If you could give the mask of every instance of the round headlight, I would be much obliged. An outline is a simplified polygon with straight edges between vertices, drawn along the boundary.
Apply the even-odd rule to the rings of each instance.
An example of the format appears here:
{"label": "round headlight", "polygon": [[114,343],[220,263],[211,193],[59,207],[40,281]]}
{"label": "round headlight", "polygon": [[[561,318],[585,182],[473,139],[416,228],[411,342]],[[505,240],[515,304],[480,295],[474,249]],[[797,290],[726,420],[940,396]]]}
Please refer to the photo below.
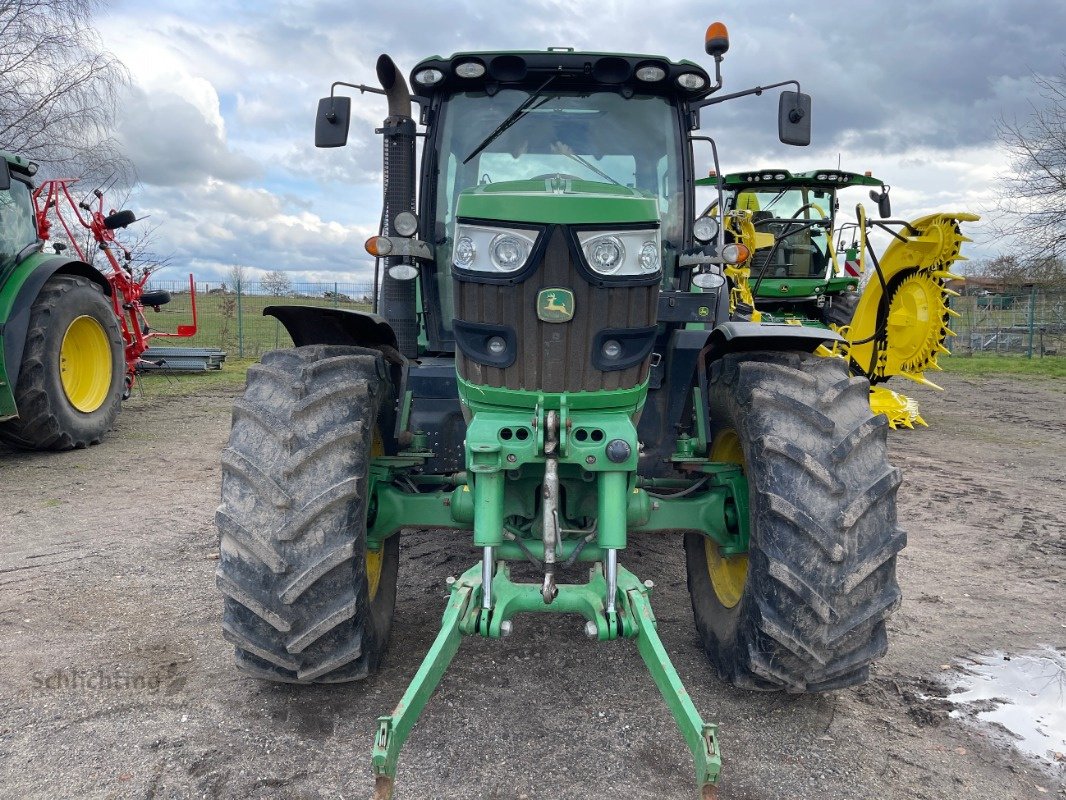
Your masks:
{"label": "round headlight", "polygon": [[703,89],[707,84],[706,80],[700,75],[696,73],[683,73],[677,77],[677,83],[683,88],[690,90],[696,90]]}
{"label": "round headlight", "polygon": [[600,236],[588,242],[585,249],[591,268],[595,271],[602,274],[611,274],[620,267],[625,257],[625,248],[618,236]]}
{"label": "round headlight", "polygon": [[506,342],[501,336],[492,336],[487,343],[487,347],[490,353],[494,355],[502,355],[506,349]]}
{"label": "round headlight", "polygon": [[422,70],[415,74],[414,78],[417,83],[424,85],[433,85],[441,81],[445,75],[439,70],[431,68]]}
{"label": "round headlight", "polygon": [[476,78],[485,74],[485,67],[482,63],[475,61],[468,61],[456,65],[455,72],[459,77],[466,78]]}
{"label": "round headlight", "polygon": [[713,240],[717,237],[719,230],[719,224],[716,218],[704,216],[696,220],[693,226],[693,234],[696,240],[703,243],[707,243]]}
{"label": "round headlight", "polygon": [[647,82],[656,82],[661,80],[666,77],[666,72],[662,67],[651,65],[638,68],[635,74],[638,79]]}
{"label": "round headlight", "polygon": [[645,272],[655,272],[659,266],[659,249],[654,242],[649,241],[643,244],[639,254],[639,262],[641,270]]}
{"label": "round headlight", "polygon": [[393,221],[393,230],[399,235],[405,237],[411,237],[417,232],[418,224],[418,218],[413,212],[405,211],[398,214]]}
{"label": "round headlight", "polygon": [[524,263],[528,254],[528,244],[519,238],[510,234],[500,234],[493,239],[490,245],[490,253],[494,266],[501,271],[508,272],[513,271],[521,267]]}
{"label": "round headlight", "polygon": [[603,355],[609,360],[615,360],[622,354],[622,348],[619,342],[612,339],[605,342],[602,348]]}
{"label": "round headlight", "polygon": [[473,264],[476,254],[476,248],[471,238],[464,236],[458,239],[455,246],[454,255],[454,263],[461,268],[468,268]]}

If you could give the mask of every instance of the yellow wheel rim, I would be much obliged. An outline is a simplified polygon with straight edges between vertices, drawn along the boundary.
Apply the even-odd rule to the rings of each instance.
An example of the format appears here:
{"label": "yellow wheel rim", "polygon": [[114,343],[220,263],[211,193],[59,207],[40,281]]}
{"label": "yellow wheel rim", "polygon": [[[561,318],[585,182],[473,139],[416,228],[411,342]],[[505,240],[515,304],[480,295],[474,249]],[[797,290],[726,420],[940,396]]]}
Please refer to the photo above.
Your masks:
{"label": "yellow wheel rim", "polygon": [[[727,608],[733,608],[740,602],[746,582],[748,567],[748,558],[746,554],[727,556],[722,556],[718,545],[707,537],[704,542],[706,564],[712,587],[720,603]],[[712,443],[710,457],[712,461],[735,463],[744,466],[745,462],[743,450],[737,432],[732,429],[723,429],[715,437]]]}
{"label": "yellow wheel rim", "polygon": [[371,602],[375,599],[380,581],[383,559],[383,550],[373,551],[368,550],[366,554],[366,567],[369,595]]}
{"label": "yellow wheel rim", "polygon": [[107,399],[113,376],[110,344],[105,330],[99,321],[92,316],[82,315],[72,321],[64,334],[60,349],[60,372],[63,389],[67,399],[74,408],[83,413],[92,413],[101,407]]}
{"label": "yellow wheel rim", "polygon": [[[383,558],[383,548],[375,551],[371,550],[366,550],[365,562],[369,596],[371,601],[375,599],[378,589],[382,572]],[[384,445],[378,428],[375,424],[371,445],[371,459],[384,455]]]}

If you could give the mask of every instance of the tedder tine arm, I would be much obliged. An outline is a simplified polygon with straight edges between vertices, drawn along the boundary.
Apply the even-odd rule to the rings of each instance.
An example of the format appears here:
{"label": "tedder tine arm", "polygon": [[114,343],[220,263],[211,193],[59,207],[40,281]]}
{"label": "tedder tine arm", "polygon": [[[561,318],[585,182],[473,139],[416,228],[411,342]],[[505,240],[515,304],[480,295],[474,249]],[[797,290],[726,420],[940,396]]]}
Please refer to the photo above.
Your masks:
{"label": "tedder tine arm", "polygon": [[405,741],[448,667],[459,647],[462,635],[460,625],[480,584],[469,580],[465,575],[452,585],[449,601],[443,616],[441,628],[412,681],[391,714],[378,718],[378,729],[373,748],[372,763],[375,780],[375,790],[372,800],[391,800],[393,793],[398,756]]}
{"label": "tedder tine arm", "polygon": [[672,664],[663,644],[657,634],[655,620],[647,594],[647,588],[630,588],[627,593],[637,627],[636,644],[648,670],[661,693],[693,755],[701,800],[713,800],[718,797],[716,785],[721,769],[721,759],[717,738],[717,725],[704,723]]}

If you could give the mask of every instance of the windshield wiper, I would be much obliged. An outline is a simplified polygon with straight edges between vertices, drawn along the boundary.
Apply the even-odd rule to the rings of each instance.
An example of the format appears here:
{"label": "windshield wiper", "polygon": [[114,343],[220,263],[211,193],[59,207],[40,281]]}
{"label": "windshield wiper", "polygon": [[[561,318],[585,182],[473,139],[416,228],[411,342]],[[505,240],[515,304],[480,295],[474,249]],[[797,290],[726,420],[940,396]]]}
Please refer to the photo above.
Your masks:
{"label": "windshield wiper", "polygon": [[582,157],[572,152],[562,151],[564,155],[576,161],[589,169],[598,175],[619,186],[624,186],[620,182]]}
{"label": "windshield wiper", "polygon": [[535,101],[539,98],[542,91],[555,79],[556,75],[553,74],[537,89],[532,93],[477,146],[463,161],[464,166],[495,140],[521,117],[524,113],[530,109]]}

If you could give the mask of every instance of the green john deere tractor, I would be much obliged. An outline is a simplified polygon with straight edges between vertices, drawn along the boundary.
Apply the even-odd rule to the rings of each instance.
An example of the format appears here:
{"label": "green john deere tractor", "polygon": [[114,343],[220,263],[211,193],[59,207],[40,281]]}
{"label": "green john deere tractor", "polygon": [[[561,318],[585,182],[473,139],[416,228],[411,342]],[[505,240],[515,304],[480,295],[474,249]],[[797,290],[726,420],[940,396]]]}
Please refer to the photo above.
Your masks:
{"label": "green john deere tractor", "polygon": [[[381,717],[372,748],[376,798],[391,797],[399,751],[464,636],[510,636],[521,613],[579,614],[591,640],[632,639],[693,753],[701,795],[714,797],[721,764],[716,725],[703,722],[659,639],[649,600],[653,587],[624,567],[629,537],[682,532],[695,623],[711,664],[724,679],[742,688],[799,693],[836,689],[862,682],[887,647],[885,621],[901,600],[894,568],[906,536],[896,525],[895,495],[901,474],[887,462],[885,419],[870,414],[867,380],[849,376],[844,361],[812,355],[841,337],[828,329],[752,322],[731,310],[734,278],[755,250],[748,210],[696,225],[693,152],[702,107],[759,89],[716,98],[727,33],[718,23],[708,30],[707,51],[715,60],[714,79],[697,64],[655,56],[549,51],[467,53],[424,59],[410,73],[415,95],[387,55],[377,61],[379,84],[390,109],[382,127],[385,181],[382,232],[366,244],[383,265],[380,315],[290,305],[267,308],[290,331],[296,348],[269,353],[250,372],[223,458],[219,586],[224,597],[223,629],[241,670],[266,680],[306,683],[360,680],[375,671],[385,656],[400,570],[398,536],[402,529],[438,529],[465,548],[471,534],[478,558],[450,584],[441,630],[393,714]],[[351,100],[332,95],[319,103],[315,143],[331,148],[347,142]],[[785,143],[809,142],[810,100],[797,86],[780,96],[779,133]],[[426,136],[421,166],[415,162],[415,135]],[[537,580],[520,582],[519,567]]]}
{"label": "green john deere tractor", "polygon": [[95,267],[76,258],[43,252],[34,205],[32,180],[38,165],[21,157],[0,151],[0,441],[20,449],[65,450],[97,444],[113,423],[120,409],[125,377],[124,343],[119,321],[111,299],[112,289],[106,277]]}
{"label": "green john deere tractor", "polygon": [[[948,303],[957,293],[947,287],[948,280],[961,278],[950,270],[962,257],[962,223],[977,220],[977,215],[961,212],[936,213],[913,220],[892,219],[888,186],[875,177],[833,169],[794,173],[781,169],[759,169],[723,176],[723,209],[751,211],[754,231],[762,235],[750,264],[750,304],[762,320],[828,326],[839,332],[845,340],[832,348],[833,354],[847,359],[851,373],[871,380],[871,405],[875,413],[885,413],[892,428],[925,425],[914,400],[887,388],[883,383],[893,377],[902,377],[939,389],[923,376],[926,371],[939,371],[938,355],[947,351],[951,316],[957,316]],[[839,191],[851,187],[870,187],[870,197],[878,206],[878,219],[868,218],[861,203],[855,207],[855,222],[839,223]],[[879,257],[867,236],[876,227],[892,237]],[[717,187],[714,177],[698,180],[698,186]]]}

